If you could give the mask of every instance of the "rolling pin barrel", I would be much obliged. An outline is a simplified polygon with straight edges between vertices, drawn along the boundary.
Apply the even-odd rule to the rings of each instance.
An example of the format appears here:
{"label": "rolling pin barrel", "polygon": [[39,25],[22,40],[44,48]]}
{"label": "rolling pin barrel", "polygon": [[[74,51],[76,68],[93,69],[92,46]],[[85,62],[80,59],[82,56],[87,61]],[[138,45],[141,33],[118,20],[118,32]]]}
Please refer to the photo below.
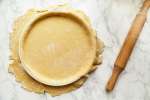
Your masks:
{"label": "rolling pin barrel", "polygon": [[147,17],[147,13],[150,6],[150,0],[146,0],[143,5],[140,11],[137,15],[130,29],[121,49],[117,58],[115,62],[113,71],[111,76],[106,86],[106,89],[109,93],[109,91],[113,91],[111,90],[113,89],[118,78],[120,74],[124,69],[131,54],[135,44],[140,34],[140,33],[142,30]]}

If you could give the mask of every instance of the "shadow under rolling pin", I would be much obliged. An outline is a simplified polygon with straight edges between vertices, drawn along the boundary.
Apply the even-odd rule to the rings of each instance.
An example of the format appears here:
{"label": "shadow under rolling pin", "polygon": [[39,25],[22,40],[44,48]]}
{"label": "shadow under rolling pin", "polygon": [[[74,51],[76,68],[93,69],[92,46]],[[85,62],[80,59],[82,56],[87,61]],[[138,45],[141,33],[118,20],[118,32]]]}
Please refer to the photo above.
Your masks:
{"label": "shadow under rolling pin", "polygon": [[131,54],[135,44],[143,28],[146,21],[147,17],[148,10],[150,6],[150,0],[145,0],[142,7],[136,17],[132,24],[132,25],[125,40],[121,49],[117,58],[115,62],[113,71],[111,76],[106,86],[106,91],[108,92],[112,91],[115,85],[120,74],[124,69]]}

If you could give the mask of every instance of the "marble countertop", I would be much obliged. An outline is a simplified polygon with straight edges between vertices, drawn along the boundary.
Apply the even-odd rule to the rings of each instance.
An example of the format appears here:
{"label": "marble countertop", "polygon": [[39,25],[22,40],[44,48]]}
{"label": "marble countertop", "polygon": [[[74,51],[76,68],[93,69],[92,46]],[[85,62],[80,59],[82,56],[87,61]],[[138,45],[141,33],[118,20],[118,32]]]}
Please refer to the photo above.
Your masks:
{"label": "marble countertop", "polygon": [[[114,62],[125,37],[132,22],[142,3],[142,0],[0,0],[0,100],[29,100],[27,99],[34,100],[150,100],[150,11],[149,13],[147,21],[138,41],[133,52],[125,70],[121,75],[117,84],[113,92],[109,94],[105,92],[105,85],[111,74]],[[8,69],[9,47],[9,34],[12,30],[12,24],[14,20],[19,16],[23,14],[27,9],[34,8],[46,7],[50,5],[57,4],[63,4],[67,3],[76,8],[80,9],[86,13],[90,17],[93,27],[97,32],[98,37],[104,41],[106,47],[105,47],[103,55],[103,64],[96,70],[82,87],[70,93],[55,97],[52,97],[48,94],[38,94],[26,91],[20,87],[20,85],[15,80],[14,76],[8,74]]]}

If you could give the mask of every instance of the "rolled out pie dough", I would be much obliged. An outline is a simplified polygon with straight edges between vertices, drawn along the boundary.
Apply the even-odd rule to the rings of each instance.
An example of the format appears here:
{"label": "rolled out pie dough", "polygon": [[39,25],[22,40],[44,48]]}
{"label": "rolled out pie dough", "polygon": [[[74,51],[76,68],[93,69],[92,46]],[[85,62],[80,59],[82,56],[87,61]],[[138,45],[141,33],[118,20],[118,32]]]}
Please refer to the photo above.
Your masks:
{"label": "rolled out pie dough", "polygon": [[[33,9],[29,10],[26,14],[18,18],[14,24],[13,31],[10,36],[10,44],[11,54],[10,58],[11,62],[9,69],[9,72],[13,73],[18,81],[22,84],[22,87],[30,91],[41,93],[47,92],[54,96],[57,95],[72,91],[80,87],[87,79],[89,74],[96,69],[96,65],[101,63],[101,54],[103,50],[103,43],[101,40],[97,39],[95,31],[92,30],[88,18],[80,11],[75,10],[71,8],[63,6],[58,6],[54,7],[51,7],[47,9],[43,9],[39,10]],[[72,14],[76,16],[90,27],[88,31],[90,30],[94,38],[89,38],[88,32],[83,29],[87,27],[79,27],[80,24],[75,22],[70,18],[73,18],[66,15]],[[37,16],[42,16],[50,12],[62,12],[66,14],[48,18],[47,17],[40,17],[45,18],[36,22],[35,20]],[[25,64],[28,64],[29,68],[31,68],[31,72],[26,69]],[[31,21],[35,22],[34,24],[30,25]],[[44,26],[50,26],[51,30]],[[67,66],[72,66],[69,70]],[[40,33],[44,31],[45,35]],[[92,39],[95,39],[95,45],[93,41]],[[58,25],[60,29],[56,29]],[[67,59],[71,63],[67,63]],[[53,79],[58,81],[53,82]],[[47,66],[51,64],[52,67]],[[79,77],[72,77],[73,75]],[[27,26],[30,26],[30,29],[29,27],[26,29]],[[57,63],[54,61],[60,61]],[[76,73],[80,71],[82,73]],[[32,73],[34,71],[37,73]],[[49,76],[51,79],[50,81]],[[47,78],[44,80],[42,79]],[[61,85],[63,86],[56,86]],[[58,69],[59,66],[59,71]]]}

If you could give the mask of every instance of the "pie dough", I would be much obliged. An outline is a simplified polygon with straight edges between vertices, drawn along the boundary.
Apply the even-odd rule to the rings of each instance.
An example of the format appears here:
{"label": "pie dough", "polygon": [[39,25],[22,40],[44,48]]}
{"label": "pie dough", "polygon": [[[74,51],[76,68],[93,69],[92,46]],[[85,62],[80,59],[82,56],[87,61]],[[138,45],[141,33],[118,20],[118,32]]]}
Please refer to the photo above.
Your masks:
{"label": "pie dough", "polygon": [[[51,7],[47,9],[38,10],[32,9],[27,12],[24,16],[22,16],[16,20],[12,34],[11,32],[10,40],[11,54],[10,58],[12,62],[11,63],[8,71],[12,73],[16,76],[16,80],[21,82],[22,86],[28,90],[40,93],[48,92],[52,95],[59,95],[73,90],[81,86],[87,78],[88,74],[92,71],[96,69],[96,65],[101,63],[101,56],[99,56],[103,50],[103,42],[97,39],[95,32],[91,28],[88,18],[81,12],[68,7],[62,6],[54,6],[56,7]],[[44,27],[48,25],[50,27]]]}

